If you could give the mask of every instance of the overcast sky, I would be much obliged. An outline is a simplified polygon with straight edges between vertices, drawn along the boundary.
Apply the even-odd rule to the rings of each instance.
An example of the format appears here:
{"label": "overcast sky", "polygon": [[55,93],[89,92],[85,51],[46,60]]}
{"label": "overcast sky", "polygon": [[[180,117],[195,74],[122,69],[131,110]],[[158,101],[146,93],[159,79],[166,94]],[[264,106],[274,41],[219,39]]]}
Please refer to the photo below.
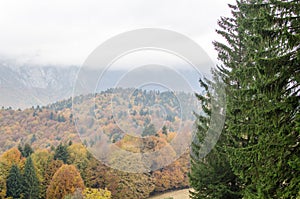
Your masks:
{"label": "overcast sky", "polygon": [[81,65],[87,57],[96,47],[109,38],[122,32],[140,28],[163,28],[179,32],[189,37],[198,43],[210,56],[215,62],[216,58],[216,53],[213,48],[212,41],[221,38],[216,35],[217,21],[221,16],[230,16],[230,11],[227,5],[229,3],[234,4],[234,0],[150,0],[109,0],[105,1],[99,0],[53,0],[49,1],[33,0],[0,0],[0,56],[12,59],[16,59],[21,62],[45,65],[49,64],[68,65]]}

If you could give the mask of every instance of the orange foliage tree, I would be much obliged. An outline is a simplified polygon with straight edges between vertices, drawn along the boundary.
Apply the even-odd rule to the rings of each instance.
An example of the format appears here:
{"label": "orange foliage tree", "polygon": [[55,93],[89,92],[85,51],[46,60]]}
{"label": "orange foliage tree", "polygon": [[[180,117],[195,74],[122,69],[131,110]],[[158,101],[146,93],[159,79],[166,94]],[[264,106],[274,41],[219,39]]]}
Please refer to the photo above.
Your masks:
{"label": "orange foliage tree", "polygon": [[71,165],[67,165],[63,164],[57,171],[54,175],[50,184],[47,190],[47,199],[62,198],[63,198],[68,195],[74,193],[76,190],[81,189],[79,190],[84,190],[84,183],[78,171],[75,166]]}

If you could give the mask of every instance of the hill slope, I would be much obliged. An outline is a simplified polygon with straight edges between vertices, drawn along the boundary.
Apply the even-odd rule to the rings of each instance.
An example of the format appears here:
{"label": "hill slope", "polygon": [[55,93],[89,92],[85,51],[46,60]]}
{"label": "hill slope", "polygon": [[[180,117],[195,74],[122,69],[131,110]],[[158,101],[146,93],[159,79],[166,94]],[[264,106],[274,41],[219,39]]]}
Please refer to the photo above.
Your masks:
{"label": "hill slope", "polygon": [[[163,93],[137,90],[131,95],[128,94],[133,90],[127,89],[116,89],[100,93],[95,96],[89,95],[76,97],[74,100],[80,110],[89,110],[90,114],[82,116],[80,111],[74,116],[71,110],[72,100],[70,99],[58,102],[45,107],[36,107],[24,110],[0,109],[0,150],[3,152],[11,148],[28,143],[35,149],[46,149],[50,152],[61,143],[67,143],[71,140],[74,143],[81,143],[79,136],[86,135],[86,139],[82,139],[85,146],[90,147],[97,144],[97,137],[93,134],[101,132],[106,135],[112,143],[124,150],[135,152],[153,151],[165,146],[173,140],[177,133],[178,125],[182,122],[186,124],[192,124],[194,120],[186,113],[180,114],[177,99],[173,97],[174,93],[168,92]],[[188,187],[188,182],[187,173],[189,169],[189,159],[188,150],[173,163],[158,170],[144,174],[129,174],[122,172],[116,171],[96,161],[92,167],[95,172],[93,175],[98,176],[93,182],[102,188],[108,187],[112,192],[114,198],[120,198],[125,189],[132,190],[127,194],[137,193],[131,198],[144,198],[147,194]],[[192,111],[197,106],[192,104],[192,94],[179,93],[182,97],[181,106],[189,106],[186,112]],[[136,186],[137,179],[147,179],[147,184],[140,183],[141,189],[153,187],[141,195],[138,194],[139,190],[134,190],[128,186]],[[161,111],[160,106],[164,106],[165,129],[161,128],[161,124],[159,120],[152,119],[155,114],[159,119]],[[121,127],[126,124],[125,118],[129,118],[131,122],[134,121],[134,125],[127,128],[115,128],[116,121],[118,121]],[[84,119],[86,126],[78,129],[79,135],[75,126],[73,120]],[[126,179],[127,183],[120,189],[113,188],[123,180]],[[115,111],[112,115],[109,108],[109,103],[115,103]],[[148,128],[152,123],[155,129]],[[127,96],[132,96],[128,102]]]}

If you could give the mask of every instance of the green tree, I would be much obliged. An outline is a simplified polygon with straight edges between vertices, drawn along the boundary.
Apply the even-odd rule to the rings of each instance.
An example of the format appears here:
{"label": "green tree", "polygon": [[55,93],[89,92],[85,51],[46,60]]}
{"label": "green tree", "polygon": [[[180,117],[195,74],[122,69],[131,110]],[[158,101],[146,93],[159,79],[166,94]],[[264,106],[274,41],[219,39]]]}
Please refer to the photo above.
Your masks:
{"label": "green tree", "polygon": [[23,153],[23,146],[22,148],[21,144],[19,144],[18,147],[19,152],[21,152],[21,154],[24,158]]}
{"label": "green tree", "polygon": [[26,160],[24,172],[23,176],[24,182],[23,180],[24,193],[24,197],[30,199],[38,199],[39,197],[39,182],[36,173],[31,157],[28,157]]}
{"label": "green tree", "polygon": [[219,59],[223,63],[219,68],[220,75],[226,84],[227,94],[226,128],[225,134],[230,142],[225,148],[229,156],[230,164],[232,169],[242,182],[243,192],[243,198],[293,198],[299,194],[300,171],[295,166],[299,161],[299,132],[296,127],[299,119],[299,40],[299,13],[300,8],[299,1],[255,0],[239,0],[236,6],[231,6],[234,17],[220,24],[223,30],[218,32],[227,40],[227,44],[215,43]]}
{"label": "green tree", "polygon": [[27,158],[28,157],[34,152],[30,145],[27,143],[23,146],[25,147],[23,147],[20,145],[18,145],[18,149],[21,153],[23,157]]}
{"label": "green tree", "polygon": [[192,199],[209,198],[217,199],[220,198],[241,198],[239,181],[237,177],[233,172],[230,166],[228,155],[223,147],[229,142],[222,133],[215,147],[205,156],[211,143],[207,143],[206,138],[208,134],[214,133],[210,126],[211,122],[212,106],[214,106],[211,101],[212,97],[209,88],[213,82],[200,80],[200,85],[205,91],[204,95],[196,94],[196,95],[202,106],[203,113],[199,115],[196,114],[197,118],[196,122],[197,130],[196,135],[192,143],[191,154],[191,170],[189,174],[190,185],[194,190],[189,192]]}
{"label": "green tree", "polygon": [[68,157],[69,159],[69,154],[67,148],[67,146],[65,145],[63,145],[60,143],[55,150],[54,159],[55,160],[61,160],[65,163],[67,163]]}
{"label": "green tree", "polygon": [[[53,154],[49,153],[48,150],[44,149],[42,150],[36,150],[31,156],[36,172],[39,182],[40,190],[40,194],[39,198],[43,199],[44,198],[46,197],[46,192],[48,184],[49,185],[46,179],[47,173],[49,173],[51,170],[50,165],[53,160]],[[54,171],[52,175],[56,172]]]}
{"label": "green tree", "polygon": [[167,135],[168,133],[167,127],[164,125],[162,128],[162,134]]}
{"label": "green tree", "polygon": [[10,171],[6,181],[6,196],[8,197],[19,198],[21,197],[22,189],[22,176],[18,167],[19,166],[13,165]]}
{"label": "green tree", "polygon": [[0,158],[0,198],[5,198],[6,194],[6,180],[10,170],[11,169],[13,165],[18,165],[21,169],[24,165],[24,159],[22,156],[20,151],[16,148],[11,148],[3,153]]}
{"label": "green tree", "polygon": [[27,158],[28,157],[34,152],[30,145],[27,143],[24,145],[24,147],[22,155]]}
{"label": "green tree", "polygon": [[66,120],[64,116],[62,115],[58,115],[58,117],[57,121],[60,122],[65,122]]}
{"label": "green tree", "polygon": [[147,125],[144,129],[142,133],[142,135],[143,137],[148,136],[156,135],[156,130],[154,124],[149,124],[151,125]]}
{"label": "green tree", "polygon": [[73,165],[76,166],[76,167],[80,173],[82,178],[83,178],[84,182],[88,182],[90,180],[86,178],[88,162],[89,161],[88,156],[88,152],[86,148],[80,143],[75,143],[77,144],[73,144],[67,148],[69,156],[68,161],[68,163]]}
{"label": "green tree", "polygon": [[50,120],[54,120],[54,116],[53,112],[51,112],[49,118]]}

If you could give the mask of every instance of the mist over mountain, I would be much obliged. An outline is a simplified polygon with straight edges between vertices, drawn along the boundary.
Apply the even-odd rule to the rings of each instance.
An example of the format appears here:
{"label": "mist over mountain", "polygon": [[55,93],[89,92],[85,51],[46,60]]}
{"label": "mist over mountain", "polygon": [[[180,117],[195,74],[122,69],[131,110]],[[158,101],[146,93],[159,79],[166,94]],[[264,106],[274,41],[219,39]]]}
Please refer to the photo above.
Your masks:
{"label": "mist over mountain", "polygon": [[[41,66],[26,64],[20,64],[10,61],[4,60],[0,60],[0,91],[1,95],[0,100],[0,106],[16,108],[26,108],[38,105],[46,105],[61,100],[66,99],[72,96],[74,87],[80,67],[78,66],[58,66],[53,65],[45,66]],[[111,88],[117,87],[119,80],[123,78],[129,86],[135,83],[149,78],[149,72],[140,71],[134,75],[124,76],[124,71],[120,70],[112,70],[105,73],[104,75],[98,74],[100,72],[93,69],[82,69],[84,75],[80,77],[79,84],[84,83],[83,87],[92,88],[87,91],[89,92],[99,92]],[[183,78],[188,79],[190,85],[193,90],[199,89],[198,82],[199,74],[188,70],[181,70],[180,74]],[[163,89],[165,88],[152,86],[142,88],[145,89]],[[165,72],[157,69],[156,73],[163,77]],[[180,82],[175,86],[180,88]],[[97,83],[97,81],[101,76],[101,81]],[[83,90],[83,94],[87,94]],[[165,77],[169,79],[172,77]],[[177,82],[174,79],[173,82]],[[75,95],[82,93],[80,92]]]}
{"label": "mist over mountain", "polygon": [[10,106],[14,108],[25,108],[30,107],[36,105],[45,105],[55,101],[70,97],[72,93],[73,84],[77,74],[78,68],[74,66],[68,67],[46,66],[40,67],[28,65],[13,65],[2,62],[0,65],[0,90],[1,94],[0,101],[0,105],[6,107]]}

